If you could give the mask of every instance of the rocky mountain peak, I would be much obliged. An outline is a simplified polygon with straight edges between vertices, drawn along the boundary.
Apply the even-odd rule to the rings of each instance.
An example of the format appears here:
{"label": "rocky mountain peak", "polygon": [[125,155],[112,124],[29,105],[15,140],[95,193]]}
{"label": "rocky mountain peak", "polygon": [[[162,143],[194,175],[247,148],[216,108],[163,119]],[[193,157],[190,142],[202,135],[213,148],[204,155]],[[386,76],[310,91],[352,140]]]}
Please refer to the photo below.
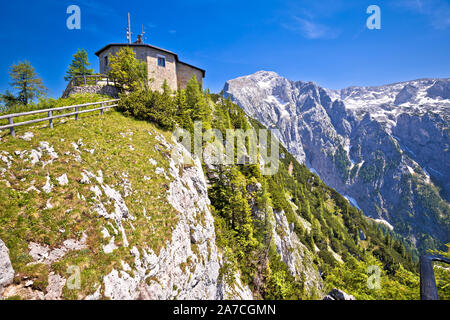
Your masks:
{"label": "rocky mountain peak", "polygon": [[450,187],[449,181],[448,124],[450,105],[450,79],[421,79],[371,87],[352,86],[338,91],[323,88],[312,82],[292,81],[273,72],[261,71],[254,74],[227,81],[223,93],[243,108],[245,112],[270,128],[280,128],[280,140],[299,161],[305,163],[313,172],[317,172],[325,182],[353,200],[368,216],[387,221],[400,233],[415,242],[428,237],[439,243],[448,242],[450,232],[448,219]]}

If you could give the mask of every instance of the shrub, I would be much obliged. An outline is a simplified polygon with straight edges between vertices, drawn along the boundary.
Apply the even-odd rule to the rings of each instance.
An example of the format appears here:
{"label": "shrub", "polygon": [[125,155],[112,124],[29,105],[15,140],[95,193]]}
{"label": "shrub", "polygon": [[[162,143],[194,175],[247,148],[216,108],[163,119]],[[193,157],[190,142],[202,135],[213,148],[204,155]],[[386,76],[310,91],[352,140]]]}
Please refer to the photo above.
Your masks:
{"label": "shrub", "polygon": [[117,54],[112,56],[110,66],[109,77],[114,80],[122,91],[135,91],[146,87],[148,80],[148,71],[146,63],[137,59],[132,48],[127,47],[121,49]]}
{"label": "shrub", "polygon": [[134,117],[141,120],[145,120],[153,122],[159,125],[164,129],[173,130],[175,126],[174,118],[176,111],[175,99],[171,96],[167,94],[149,90],[138,90],[127,95],[125,94],[121,94],[117,109],[126,115]]}

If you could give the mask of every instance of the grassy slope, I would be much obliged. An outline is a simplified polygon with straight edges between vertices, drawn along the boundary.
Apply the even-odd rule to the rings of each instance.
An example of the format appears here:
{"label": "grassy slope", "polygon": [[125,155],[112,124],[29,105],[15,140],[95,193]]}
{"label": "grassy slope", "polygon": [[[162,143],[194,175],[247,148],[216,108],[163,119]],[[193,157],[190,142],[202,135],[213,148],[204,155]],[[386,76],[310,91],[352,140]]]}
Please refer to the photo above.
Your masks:
{"label": "grassy slope", "polygon": [[[132,222],[134,228],[127,222],[123,223],[131,247],[137,243],[140,247],[147,245],[157,253],[171,235],[172,228],[176,225],[177,217],[174,210],[168,203],[165,196],[169,181],[162,176],[155,173],[156,167],[148,163],[150,158],[156,159],[159,167],[168,169],[168,160],[164,153],[164,147],[155,139],[157,134],[164,135],[169,142],[170,134],[161,131],[151,124],[125,117],[117,112],[108,112],[103,118],[96,114],[84,116],[78,121],[70,120],[66,124],[56,123],[54,129],[20,128],[17,133],[19,137],[26,131],[34,132],[34,138],[29,142],[11,137],[4,132],[1,133],[0,152],[4,155],[12,156],[11,167],[0,181],[0,237],[10,250],[10,254],[13,266],[17,275],[16,282],[20,282],[23,275],[36,280],[34,286],[45,290],[48,272],[54,271],[67,278],[67,267],[71,265],[82,266],[82,290],[78,292],[64,290],[65,298],[78,298],[94,292],[95,288],[94,284],[101,282],[102,277],[115,268],[119,268],[121,259],[132,265],[133,261],[128,248],[119,247],[113,254],[105,254],[101,248],[110,241],[103,239],[101,231],[105,225],[112,235],[114,230],[107,225],[107,221],[92,210],[94,203],[94,194],[89,187],[93,185],[80,184],[82,171],[87,170],[97,175],[98,170],[102,170],[105,183],[123,194],[127,179],[131,185],[133,193],[124,199],[129,211],[137,220]],[[80,239],[85,231],[88,237],[86,250],[75,251],[68,254],[59,262],[49,266],[43,264],[27,265],[33,260],[28,253],[28,242],[32,241],[55,248],[61,245],[66,239]],[[58,155],[58,159],[44,167],[42,162],[32,165],[26,153],[22,160],[14,151],[30,151],[37,148],[42,141],[47,141]],[[83,145],[80,149],[82,162],[75,161],[76,152],[71,143],[77,143],[81,139]],[[54,188],[50,194],[43,192],[48,173]],[[69,181],[68,186],[60,186],[56,179],[66,173]],[[114,206],[112,202],[105,207],[109,212],[113,211]],[[123,242],[119,233],[116,237],[116,246]],[[42,161],[50,160],[49,155],[44,152]],[[41,192],[26,191],[32,186]],[[6,163],[0,160],[0,167],[6,168]],[[54,208],[46,209],[48,201]],[[101,202],[108,203],[104,194]],[[144,217],[144,207],[149,218]],[[85,151],[95,149],[93,154]],[[158,145],[162,152],[155,150]],[[147,182],[143,177],[151,178]]]}

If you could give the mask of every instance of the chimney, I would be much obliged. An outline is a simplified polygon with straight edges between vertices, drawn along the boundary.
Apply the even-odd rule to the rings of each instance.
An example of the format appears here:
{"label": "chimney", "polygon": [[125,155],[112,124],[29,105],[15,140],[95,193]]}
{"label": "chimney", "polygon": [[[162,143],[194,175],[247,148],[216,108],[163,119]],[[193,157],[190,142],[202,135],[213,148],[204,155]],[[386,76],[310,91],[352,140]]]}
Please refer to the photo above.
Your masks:
{"label": "chimney", "polygon": [[135,44],[143,44],[142,36],[141,35],[137,35],[137,42],[136,40]]}

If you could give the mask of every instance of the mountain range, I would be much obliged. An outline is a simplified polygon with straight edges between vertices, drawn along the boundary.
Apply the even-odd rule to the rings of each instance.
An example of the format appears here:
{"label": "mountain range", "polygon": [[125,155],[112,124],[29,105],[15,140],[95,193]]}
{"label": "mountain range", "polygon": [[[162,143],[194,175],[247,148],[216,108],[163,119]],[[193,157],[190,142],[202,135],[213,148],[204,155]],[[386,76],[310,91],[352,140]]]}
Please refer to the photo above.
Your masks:
{"label": "mountain range", "polygon": [[246,113],[268,127],[279,129],[278,139],[299,162],[303,163],[314,173],[318,174],[323,181],[345,196],[353,206],[363,211],[365,215],[385,225],[403,237],[421,252],[430,247],[439,247],[450,241],[450,209],[449,205],[450,187],[449,135],[450,79],[422,79],[372,87],[351,87],[340,90],[334,90],[323,88],[313,82],[293,81],[285,78],[274,72],[261,71],[254,74],[227,81],[223,91],[224,96],[241,106]]}

